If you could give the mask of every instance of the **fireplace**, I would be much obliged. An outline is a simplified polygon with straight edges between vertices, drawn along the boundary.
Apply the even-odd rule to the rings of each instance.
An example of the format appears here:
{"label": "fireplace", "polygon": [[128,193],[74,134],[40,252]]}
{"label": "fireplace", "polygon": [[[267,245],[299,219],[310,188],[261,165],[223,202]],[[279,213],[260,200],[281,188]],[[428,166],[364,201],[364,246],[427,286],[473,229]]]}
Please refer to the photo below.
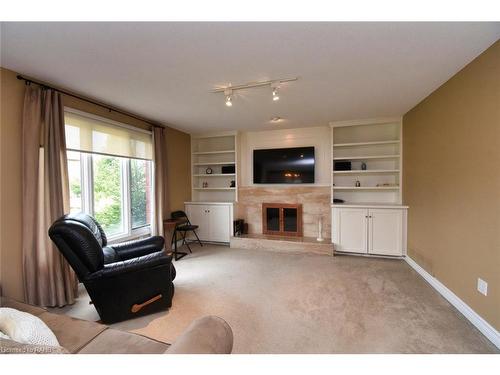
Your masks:
{"label": "fireplace", "polygon": [[302,205],[299,204],[262,203],[262,222],[263,234],[293,236],[302,236]]}

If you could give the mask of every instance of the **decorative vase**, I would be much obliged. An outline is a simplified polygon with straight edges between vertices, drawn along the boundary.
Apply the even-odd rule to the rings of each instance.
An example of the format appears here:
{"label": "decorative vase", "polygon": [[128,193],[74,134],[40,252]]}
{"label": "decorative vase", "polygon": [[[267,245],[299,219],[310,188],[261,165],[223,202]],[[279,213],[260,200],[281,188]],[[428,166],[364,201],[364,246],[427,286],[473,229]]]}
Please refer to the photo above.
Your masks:
{"label": "decorative vase", "polygon": [[318,234],[317,241],[320,242],[324,241],[324,238],[322,236],[322,216],[319,216],[318,219]]}

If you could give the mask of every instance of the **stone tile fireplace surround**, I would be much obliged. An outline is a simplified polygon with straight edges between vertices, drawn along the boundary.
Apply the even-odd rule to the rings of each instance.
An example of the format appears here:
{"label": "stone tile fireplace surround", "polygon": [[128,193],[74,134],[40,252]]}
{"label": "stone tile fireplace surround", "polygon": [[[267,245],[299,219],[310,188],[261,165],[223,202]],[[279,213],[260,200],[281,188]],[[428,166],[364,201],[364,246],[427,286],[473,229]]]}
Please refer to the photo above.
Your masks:
{"label": "stone tile fireplace surround", "polygon": [[323,223],[323,229],[322,234],[325,239],[330,239],[331,233],[330,187],[326,186],[306,186],[266,187],[250,187],[239,187],[238,192],[239,201],[236,206],[236,214],[238,218],[243,218],[248,225],[248,230],[250,234],[262,234],[262,204],[271,202],[275,203],[294,204],[302,204],[303,236],[316,238],[318,234],[318,221],[321,216]]}

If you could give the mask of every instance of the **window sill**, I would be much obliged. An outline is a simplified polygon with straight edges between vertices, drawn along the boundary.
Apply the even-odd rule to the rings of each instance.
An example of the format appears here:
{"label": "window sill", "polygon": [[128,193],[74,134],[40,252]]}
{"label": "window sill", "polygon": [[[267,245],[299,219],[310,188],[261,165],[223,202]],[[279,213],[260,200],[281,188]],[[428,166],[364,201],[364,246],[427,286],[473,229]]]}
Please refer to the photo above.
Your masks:
{"label": "window sill", "polygon": [[144,228],[140,228],[132,232],[131,234],[119,235],[108,238],[108,244],[112,245],[113,244],[130,241],[148,237],[152,236],[150,227],[146,227]]}

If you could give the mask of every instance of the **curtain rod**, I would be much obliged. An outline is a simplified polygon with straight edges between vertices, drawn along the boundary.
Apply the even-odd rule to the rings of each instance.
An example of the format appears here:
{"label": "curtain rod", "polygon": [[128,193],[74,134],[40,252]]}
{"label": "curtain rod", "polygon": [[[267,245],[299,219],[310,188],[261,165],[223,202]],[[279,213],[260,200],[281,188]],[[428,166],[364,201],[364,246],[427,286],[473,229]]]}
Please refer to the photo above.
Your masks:
{"label": "curtain rod", "polygon": [[46,89],[50,89],[65,95],[87,102],[101,107],[106,109],[110,112],[114,112],[122,114],[144,122],[152,126],[158,126],[165,127],[165,126],[155,122],[151,121],[139,116],[106,105],[89,99],[72,93],[61,89],[56,88],[40,82],[24,77],[22,75],[18,75],[15,77],[19,80],[23,80],[27,85],[32,83]]}

